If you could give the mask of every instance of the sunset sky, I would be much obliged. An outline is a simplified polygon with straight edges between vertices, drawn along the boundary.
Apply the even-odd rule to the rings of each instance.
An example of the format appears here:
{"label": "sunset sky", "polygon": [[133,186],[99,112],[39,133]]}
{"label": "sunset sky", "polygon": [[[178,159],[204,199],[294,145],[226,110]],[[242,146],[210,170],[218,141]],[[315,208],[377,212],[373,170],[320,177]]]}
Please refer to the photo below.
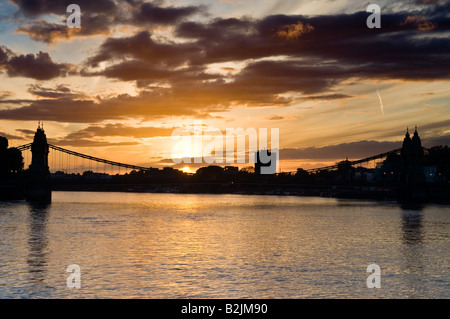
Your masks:
{"label": "sunset sky", "polygon": [[[11,147],[31,142],[39,120],[43,122],[49,143],[86,154],[137,165],[159,167],[172,164],[171,155],[175,142],[171,137],[173,130],[180,127],[192,128],[195,120],[202,120],[205,127],[230,128],[280,128],[280,169],[284,171],[327,165],[346,158],[355,159],[388,151],[400,147],[406,128],[417,125],[424,145],[450,144],[450,1],[416,0],[395,1],[299,0],[200,0],[147,1],[141,0],[35,0],[1,0],[0,5],[0,135],[8,138]],[[71,29],[66,26],[66,8],[72,2],[81,6],[81,29]],[[381,8],[381,29],[368,29],[366,6],[376,2]]]}

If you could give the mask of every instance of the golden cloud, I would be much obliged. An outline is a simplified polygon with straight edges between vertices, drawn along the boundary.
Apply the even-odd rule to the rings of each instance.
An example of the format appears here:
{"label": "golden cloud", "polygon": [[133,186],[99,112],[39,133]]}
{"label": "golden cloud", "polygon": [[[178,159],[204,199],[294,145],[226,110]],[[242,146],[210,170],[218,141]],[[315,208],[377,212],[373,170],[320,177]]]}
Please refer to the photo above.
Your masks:
{"label": "golden cloud", "polygon": [[279,28],[276,32],[276,37],[286,40],[290,40],[290,41],[299,39],[303,35],[311,32],[314,31],[314,27],[309,24],[304,24],[300,22],[295,23],[297,24],[293,24],[285,25]]}
{"label": "golden cloud", "polygon": [[402,26],[410,24],[411,25],[415,25],[419,31],[429,31],[434,29],[438,26],[436,24],[428,21],[426,19],[424,16],[408,16],[405,21],[401,24]]}

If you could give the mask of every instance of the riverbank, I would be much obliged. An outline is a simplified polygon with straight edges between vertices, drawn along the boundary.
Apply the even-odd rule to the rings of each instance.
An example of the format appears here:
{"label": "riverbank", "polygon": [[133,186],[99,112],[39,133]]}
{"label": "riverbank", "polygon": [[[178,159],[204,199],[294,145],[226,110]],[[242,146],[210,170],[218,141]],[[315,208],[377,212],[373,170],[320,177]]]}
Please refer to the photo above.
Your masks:
{"label": "riverbank", "polygon": [[137,185],[115,184],[65,185],[53,185],[53,191],[72,191],[95,192],[120,192],[143,193],[165,193],[188,194],[228,194],[251,195],[297,196],[308,196],[338,198],[353,199],[365,199],[385,201],[414,202],[434,203],[450,205],[450,188],[440,187],[429,187],[425,189],[411,191],[400,187],[384,186],[359,186],[325,185],[284,185],[250,184],[191,183],[179,184],[155,184]]}
{"label": "riverbank", "polygon": [[[309,196],[354,199],[365,199],[385,201],[436,203],[450,205],[450,187],[431,185],[427,185],[419,189],[409,189],[398,186],[374,185],[338,185],[316,184],[291,184],[253,183],[216,183],[212,182],[196,183],[184,183],[169,182],[165,183],[146,183],[139,184],[117,183],[54,183],[51,191],[98,192],[120,192],[143,193],[164,193],[187,194],[229,194],[252,195],[299,196]],[[0,200],[13,200],[24,199],[26,195],[24,183],[0,183]]]}

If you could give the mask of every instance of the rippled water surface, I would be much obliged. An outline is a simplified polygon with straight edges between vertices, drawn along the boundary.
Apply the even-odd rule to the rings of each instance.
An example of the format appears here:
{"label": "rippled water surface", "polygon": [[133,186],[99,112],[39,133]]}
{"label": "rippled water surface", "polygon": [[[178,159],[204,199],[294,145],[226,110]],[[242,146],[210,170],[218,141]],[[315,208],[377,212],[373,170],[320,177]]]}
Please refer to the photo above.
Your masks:
{"label": "rippled water surface", "polygon": [[[450,298],[450,207],[434,205],[409,208],[397,204],[323,198],[260,196],[53,192],[53,203],[46,207],[31,205],[25,202],[0,202],[0,298]],[[381,268],[381,289],[367,289],[367,266],[377,263]],[[78,264],[81,269],[81,289],[67,288],[67,265]]]}

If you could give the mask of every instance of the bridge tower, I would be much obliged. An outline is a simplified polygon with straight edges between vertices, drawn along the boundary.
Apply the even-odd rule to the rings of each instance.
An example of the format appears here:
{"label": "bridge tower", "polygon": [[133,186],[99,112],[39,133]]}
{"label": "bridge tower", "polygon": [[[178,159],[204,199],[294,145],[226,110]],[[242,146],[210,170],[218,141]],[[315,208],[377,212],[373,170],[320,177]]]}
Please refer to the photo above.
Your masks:
{"label": "bridge tower", "polygon": [[411,140],[411,144],[410,165],[408,180],[413,185],[419,184],[423,184],[425,181],[425,177],[423,169],[423,159],[424,153],[420,138],[417,130],[417,126],[416,126],[414,134]]}
{"label": "bridge tower", "polygon": [[412,139],[410,136],[409,131],[407,131],[402,147],[401,152],[402,162],[401,181],[406,184],[411,185],[416,185],[421,184],[425,182],[425,177],[423,171],[423,165],[422,161],[424,153],[420,138],[416,127]]}
{"label": "bridge tower", "polygon": [[402,187],[399,191],[399,198],[407,203],[414,201],[423,201],[429,199],[429,193],[425,184],[425,176],[423,170],[423,159],[424,153],[420,138],[416,127],[412,139],[407,131],[401,151],[402,163],[401,176],[400,174]]}
{"label": "bridge tower", "polygon": [[407,183],[410,164],[412,141],[409,132],[409,128],[407,128],[407,131],[404,138],[401,150],[401,166],[400,179],[402,183]]}
{"label": "bridge tower", "polygon": [[34,201],[51,201],[50,171],[48,164],[49,147],[43,126],[39,122],[32,145],[31,144],[32,160],[28,172],[28,183],[26,193],[27,200]]}
{"label": "bridge tower", "polygon": [[30,171],[37,172],[45,173],[46,174],[50,174],[49,170],[48,161],[49,148],[47,140],[43,126],[39,123],[31,148],[32,156],[32,161],[30,167],[29,166]]}

